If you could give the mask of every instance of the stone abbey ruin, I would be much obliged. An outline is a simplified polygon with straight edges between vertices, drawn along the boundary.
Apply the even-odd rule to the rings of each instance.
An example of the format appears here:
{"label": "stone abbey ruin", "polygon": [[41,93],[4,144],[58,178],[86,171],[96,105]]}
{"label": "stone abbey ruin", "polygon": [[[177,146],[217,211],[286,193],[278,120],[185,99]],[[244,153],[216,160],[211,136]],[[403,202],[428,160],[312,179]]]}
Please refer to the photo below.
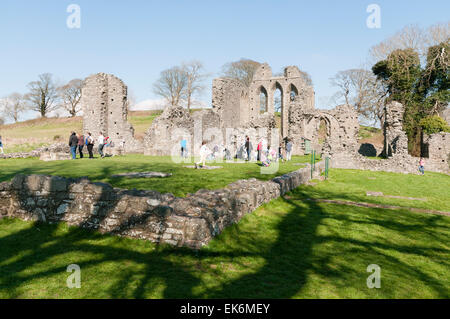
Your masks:
{"label": "stone abbey ruin", "polygon": [[[115,76],[101,73],[90,76],[86,79],[82,92],[83,122],[83,130],[97,136],[100,131],[116,142],[115,153],[141,153],[158,156],[179,155],[180,140],[186,139],[189,154],[197,155],[203,139],[211,149],[216,145],[222,145],[235,154],[247,135],[254,146],[264,137],[274,148],[288,138],[293,141],[293,155],[301,155],[305,153],[305,141],[309,141],[311,149],[323,155],[331,157],[334,167],[379,170],[407,173],[416,173],[418,158],[408,155],[407,138],[402,126],[404,108],[400,103],[392,102],[386,106],[383,129],[385,140],[382,153],[389,158],[383,161],[375,160],[365,157],[358,153],[359,147],[357,137],[359,128],[358,115],[352,105],[341,105],[329,110],[319,110],[314,107],[314,88],[307,84],[296,66],[287,66],[281,76],[273,76],[270,66],[264,62],[257,70],[248,88],[236,79],[223,77],[214,79],[212,83],[212,108],[190,113],[183,107],[167,107],[160,116],[155,119],[141,142],[134,137],[134,129],[127,121],[128,102],[126,85]],[[449,173],[450,133],[438,133],[424,137],[424,145],[427,151],[427,170]],[[280,95],[280,104],[278,126],[274,98],[277,89]]]}
{"label": "stone abbey ruin", "polygon": [[[213,79],[212,88],[212,108],[190,113],[182,107],[167,107],[152,123],[142,142],[134,137],[134,128],[127,121],[128,109],[127,86],[115,76],[101,73],[90,76],[86,79],[82,90],[83,130],[96,136],[101,132],[115,141],[114,154],[139,153],[150,155],[180,155],[180,140],[186,139],[190,155],[197,155],[202,141],[206,141],[211,148],[215,145],[224,145],[234,153],[247,135],[254,146],[263,138],[275,145],[289,138],[294,141],[293,154],[302,155],[306,150],[304,141],[309,141],[312,148],[324,156],[331,157],[331,167],[409,173],[417,173],[418,159],[408,154],[408,140],[403,128],[404,106],[394,101],[386,106],[384,118],[384,147],[382,151],[388,158],[383,160],[371,159],[360,154],[357,137],[359,128],[358,115],[351,105],[342,105],[330,110],[314,109],[314,89],[304,81],[298,68],[294,66],[286,67],[282,76],[273,76],[269,65],[263,64],[258,69],[249,87],[234,79],[226,78]],[[197,249],[205,245],[228,226],[238,222],[245,214],[319,176],[325,169],[325,161],[319,161],[314,172],[309,165],[266,182],[255,179],[240,180],[216,190],[200,190],[183,198],[150,190],[129,190],[114,188],[108,184],[91,182],[86,178],[73,179],[54,176],[32,175],[17,175],[9,182],[0,183],[0,217],[11,217],[53,223],[61,222],[106,233]],[[426,170],[449,173],[450,151],[450,133],[438,133],[423,137],[427,153]],[[68,145],[55,145],[17,156],[8,154],[2,158],[38,156],[43,160],[67,159]],[[280,93],[280,117],[275,110],[274,96],[277,89]]]}
{"label": "stone abbey ruin", "polygon": [[[206,141],[210,149],[219,146],[227,148],[234,157],[248,135],[254,148],[264,138],[274,149],[288,139],[293,141],[293,155],[304,155],[307,145],[321,155],[330,157],[334,167],[387,171],[405,173],[417,173],[417,165],[419,159],[408,154],[408,141],[403,126],[404,106],[397,102],[386,104],[383,127],[384,141],[383,149],[378,150],[372,145],[358,145],[358,114],[351,105],[341,105],[331,109],[321,110],[315,108],[315,93],[313,87],[307,84],[297,66],[287,66],[282,75],[274,76],[269,65],[264,62],[256,71],[248,87],[238,80],[224,77],[212,79],[212,108],[189,113],[186,108],[169,106],[152,123],[142,140],[135,138],[133,126],[127,121],[128,111],[127,87],[122,80],[111,74],[100,73],[89,76],[85,79],[80,103],[83,111],[83,133],[91,132],[93,136],[98,136],[100,132],[110,137],[114,144],[110,150],[113,155],[132,153],[159,156],[179,155],[181,139],[187,140],[188,155],[198,155],[202,141]],[[426,159],[426,170],[448,173],[450,169],[450,133],[441,132],[423,137],[423,154]],[[26,153],[15,153],[0,155],[0,158],[19,158],[40,156],[42,160],[54,160],[69,159],[68,148],[66,144],[56,144]],[[388,158],[383,161],[367,158],[363,148],[368,146],[373,153],[371,156],[383,155]],[[449,122],[450,118],[448,108],[440,115]],[[274,100],[277,91],[280,101],[276,110]]]}
{"label": "stone abbey ruin", "polygon": [[[146,136],[144,143],[144,154],[153,155],[172,155],[174,150],[178,151],[179,140],[183,138],[187,139],[192,148],[194,155],[201,145],[202,137],[213,148],[215,144],[224,145],[235,152],[242,141],[248,135],[255,146],[261,138],[265,138],[275,147],[284,139],[288,138],[294,140],[293,155],[304,155],[304,139],[312,142],[312,147],[328,155],[346,151],[353,152],[357,149],[358,116],[352,107],[348,105],[341,105],[332,110],[318,110],[314,108],[314,89],[304,81],[298,68],[294,66],[285,67],[283,76],[272,76],[271,68],[266,64],[262,64],[255,73],[252,83],[248,88],[236,79],[226,78],[218,78],[213,80],[212,89],[212,108],[190,114],[183,107],[166,108],[161,116],[154,121]],[[281,92],[280,127],[276,130],[277,124],[274,106],[274,96],[276,89]],[[319,133],[322,123],[325,123],[326,131],[321,144]],[[260,102],[263,95],[265,103]]]}

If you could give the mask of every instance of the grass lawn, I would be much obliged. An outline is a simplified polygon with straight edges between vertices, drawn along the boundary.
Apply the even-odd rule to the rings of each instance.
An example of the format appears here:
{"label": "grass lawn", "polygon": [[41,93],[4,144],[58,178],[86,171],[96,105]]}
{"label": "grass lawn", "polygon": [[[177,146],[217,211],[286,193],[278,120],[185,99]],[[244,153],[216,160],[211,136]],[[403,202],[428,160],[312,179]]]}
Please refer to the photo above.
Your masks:
{"label": "grass lawn", "polygon": [[[0,182],[9,180],[19,173],[28,174],[44,174],[71,177],[87,176],[92,181],[100,181],[109,183],[115,187],[132,189],[133,188],[155,190],[163,193],[168,191],[176,196],[184,196],[188,193],[193,193],[202,188],[211,189],[220,188],[240,179],[256,178],[263,180],[268,180],[277,176],[299,169],[300,167],[294,163],[305,163],[310,161],[310,156],[293,156],[292,161],[285,163],[280,163],[278,172],[274,174],[261,174],[261,167],[254,163],[237,164],[223,163],[212,163],[208,165],[223,166],[223,169],[207,170],[198,170],[182,167],[192,165],[192,163],[183,163],[177,164],[172,161],[170,157],[153,157],[141,155],[128,155],[123,157],[97,158],[91,160],[86,158],[73,161],[64,161],[44,162],[37,159],[9,159],[0,161]],[[172,173],[172,177],[164,178],[146,178],[132,179],[121,177],[112,178],[111,175],[127,172],[143,172],[145,171],[154,171]]]}
{"label": "grass lawn", "polygon": [[[449,176],[441,174],[428,174],[424,176],[342,170],[331,170],[330,179],[313,186],[301,186],[287,196],[270,202],[244,217],[239,223],[228,228],[207,246],[199,251],[160,246],[144,241],[110,236],[68,227],[64,224],[50,225],[6,219],[0,220],[0,298],[450,298],[450,217],[410,212],[406,209],[394,210],[337,205],[306,200],[328,198],[361,201],[384,201],[389,199],[365,197],[365,192],[369,190],[406,196],[426,198],[425,202],[395,202],[409,206],[424,205],[429,208],[448,209],[450,195]],[[376,264],[381,267],[381,289],[370,289],[366,287],[367,265]],[[70,289],[65,286],[69,274],[66,270],[69,264],[78,264],[81,268],[81,289]],[[56,164],[54,171],[63,170]]]}

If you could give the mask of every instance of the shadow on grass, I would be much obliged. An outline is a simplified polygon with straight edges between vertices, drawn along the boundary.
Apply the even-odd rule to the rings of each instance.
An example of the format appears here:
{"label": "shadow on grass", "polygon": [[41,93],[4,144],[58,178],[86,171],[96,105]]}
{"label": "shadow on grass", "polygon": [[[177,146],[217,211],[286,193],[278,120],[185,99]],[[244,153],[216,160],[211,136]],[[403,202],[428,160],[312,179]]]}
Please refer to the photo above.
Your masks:
{"label": "shadow on grass", "polygon": [[[239,249],[227,248],[225,243],[217,250],[205,249],[196,251],[159,246],[143,252],[126,245],[117,244],[105,245],[100,242],[111,236],[76,228],[61,232],[57,226],[37,223],[31,227],[15,232],[0,238],[0,287],[12,298],[20,297],[22,288],[38,279],[61,274],[61,289],[65,288],[66,266],[56,265],[51,261],[69,253],[89,254],[89,258],[83,257],[81,261],[71,260],[83,269],[95,267],[100,271],[105,263],[133,263],[138,267],[117,269],[99,291],[86,294],[92,297],[101,296],[115,298],[147,298],[155,295],[154,289],[162,289],[161,296],[165,298],[290,298],[297,295],[308,283],[312,273],[338,285],[353,285],[356,270],[351,263],[335,264],[334,258],[340,255],[361,256],[358,266],[363,265],[368,266],[374,256],[402,272],[405,281],[411,278],[425,282],[440,298],[448,298],[448,287],[414,265],[410,265],[388,251],[393,251],[397,253],[428,256],[449,252],[445,249],[394,244],[373,239],[366,241],[359,239],[343,237],[337,233],[320,234],[319,229],[328,220],[353,223],[365,223],[397,231],[409,231],[408,227],[423,227],[432,228],[443,216],[435,216],[422,223],[417,219],[405,229],[403,225],[372,214],[368,220],[359,220],[340,214],[336,216],[330,209],[331,205],[323,205],[316,202],[301,200],[312,196],[299,187],[291,195],[291,199],[279,199],[290,208],[274,226],[278,237],[271,243],[253,241],[251,233],[240,232],[233,242],[239,244]],[[239,275],[235,278],[225,280],[221,277],[226,274],[202,268],[211,261],[226,260],[243,266],[244,258],[259,258],[264,261],[262,266],[247,269],[247,273]],[[202,277],[205,271],[217,276],[221,284],[210,287],[205,286]],[[334,245],[322,255],[315,248],[323,245]],[[364,287],[367,274],[356,280]],[[33,271],[40,268],[46,263],[46,269]],[[214,239],[220,243],[221,237]],[[360,272],[365,273],[365,267]]]}

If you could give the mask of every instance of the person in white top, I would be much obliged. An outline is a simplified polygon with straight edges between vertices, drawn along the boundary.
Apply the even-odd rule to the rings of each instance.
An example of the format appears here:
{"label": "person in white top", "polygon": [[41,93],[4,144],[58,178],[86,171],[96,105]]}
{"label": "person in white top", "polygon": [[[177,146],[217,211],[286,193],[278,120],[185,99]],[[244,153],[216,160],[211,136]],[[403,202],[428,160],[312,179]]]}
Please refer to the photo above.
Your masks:
{"label": "person in white top", "polygon": [[104,139],[105,139],[101,131],[100,134],[98,138],[98,151],[102,159],[103,157],[104,159],[104,155],[103,150],[105,144],[104,143]]}
{"label": "person in white top", "polygon": [[210,152],[207,146],[205,141],[203,141],[200,150],[200,161],[196,163],[195,164],[195,168],[198,168],[198,166],[202,167],[205,166],[206,159]]}

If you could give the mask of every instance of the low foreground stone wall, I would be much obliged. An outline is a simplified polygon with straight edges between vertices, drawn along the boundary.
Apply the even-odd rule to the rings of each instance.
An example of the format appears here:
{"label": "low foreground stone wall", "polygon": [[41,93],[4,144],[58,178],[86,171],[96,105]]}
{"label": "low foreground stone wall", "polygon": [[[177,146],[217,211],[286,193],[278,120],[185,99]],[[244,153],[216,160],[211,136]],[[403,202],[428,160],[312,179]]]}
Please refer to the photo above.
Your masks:
{"label": "low foreground stone wall", "polygon": [[[261,205],[270,201],[310,180],[310,168],[306,167],[268,181],[261,181],[256,179],[240,180],[218,190],[200,190],[183,198],[176,197],[171,194],[161,194],[155,191],[126,190],[114,188],[108,184],[90,182],[87,178],[71,179],[55,176],[33,175],[16,175],[11,182],[0,183],[0,217],[14,217],[26,220],[33,220],[51,223],[64,222],[68,224],[133,238],[145,239],[157,243],[165,243],[177,246],[183,246],[197,249],[205,245],[215,236],[221,233],[225,227],[238,222],[244,215],[253,211]],[[324,162],[317,163],[317,174],[324,170]]]}

